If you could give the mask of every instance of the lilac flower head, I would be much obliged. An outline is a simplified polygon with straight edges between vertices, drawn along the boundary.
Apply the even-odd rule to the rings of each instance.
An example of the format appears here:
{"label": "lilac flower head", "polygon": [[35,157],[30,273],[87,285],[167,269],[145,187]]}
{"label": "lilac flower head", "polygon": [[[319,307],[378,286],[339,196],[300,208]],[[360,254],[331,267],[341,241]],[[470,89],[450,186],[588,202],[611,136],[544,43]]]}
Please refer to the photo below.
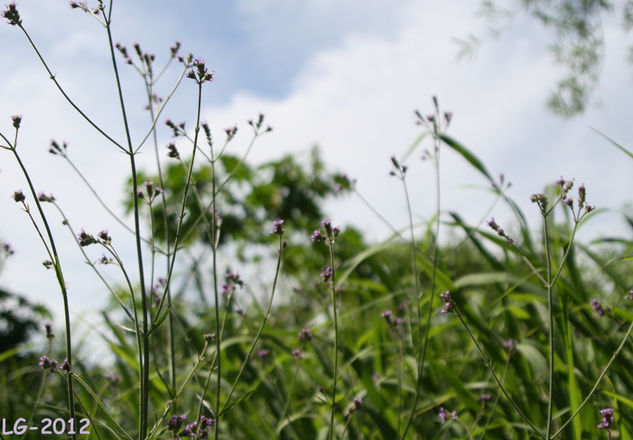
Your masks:
{"label": "lilac flower head", "polygon": [[444,305],[440,312],[441,313],[443,314],[452,311],[452,299],[450,294],[450,290],[440,294],[441,299],[444,301]]}
{"label": "lilac flower head", "polygon": [[257,356],[261,359],[265,358],[269,354],[269,350],[267,349],[262,349],[257,352]]}
{"label": "lilac flower head", "polygon": [[320,242],[325,241],[325,237],[322,234],[320,229],[316,229],[311,236],[311,240],[315,242]]}
{"label": "lilac flower head", "polygon": [[323,279],[324,282],[331,282],[332,280],[333,274],[332,267],[328,265],[327,267],[326,265],[320,275]]}
{"label": "lilac flower head", "polygon": [[281,219],[273,221],[273,228],[271,232],[271,234],[282,236],[284,232],[283,226],[284,222],[284,219]]}
{"label": "lilac flower head", "polygon": [[313,339],[313,335],[308,327],[304,327],[298,334],[298,337],[301,342],[305,342],[310,341]]}
{"label": "lilac flower head", "polygon": [[509,351],[512,351],[516,346],[517,342],[516,340],[511,338],[504,342],[503,347]]}
{"label": "lilac flower head", "polygon": [[605,311],[601,304],[601,301],[597,299],[592,299],[591,302],[592,309],[596,312],[596,317],[600,318],[604,313]]}
{"label": "lilac flower head", "polygon": [[174,414],[170,419],[166,421],[166,424],[169,430],[175,435],[180,429],[182,425],[186,419],[186,418],[185,414],[179,415]]}
{"label": "lilac flower head", "polygon": [[457,415],[456,410],[450,411],[450,412],[445,409],[441,406],[438,415],[439,419],[440,417],[441,424],[445,424],[446,421],[452,419],[458,419]]}
{"label": "lilac flower head", "polygon": [[57,363],[58,364],[56,360],[52,359],[45,355],[41,356],[39,361],[38,364],[41,368],[45,370],[49,369],[53,369],[57,367]]}
{"label": "lilac flower head", "polygon": [[613,415],[614,409],[612,408],[607,408],[600,410],[600,412],[601,416],[602,414],[601,423],[597,425],[598,430],[599,429],[610,429],[611,425],[614,421],[614,419]]}

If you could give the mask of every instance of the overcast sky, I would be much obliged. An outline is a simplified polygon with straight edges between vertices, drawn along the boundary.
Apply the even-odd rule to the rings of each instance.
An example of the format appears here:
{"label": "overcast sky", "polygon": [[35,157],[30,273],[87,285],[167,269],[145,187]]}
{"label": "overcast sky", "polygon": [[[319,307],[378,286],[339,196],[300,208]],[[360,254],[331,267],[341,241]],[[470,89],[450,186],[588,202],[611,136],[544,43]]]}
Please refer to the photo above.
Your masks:
{"label": "overcast sky", "polygon": [[[177,2],[158,0],[115,3],[113,31],[115,40],[129,47],[135,42],[164,61],[174,40],[182,41],[182,50],[203,58],[216,73],[214,82],[204,90],[204,117],[219,136],[223,128],[236,124],[243,128],[236,140],[235,151],[242,151],[249,139],[245,121],[262,112],[275,130],[258,142],[251,158],[257,162],[291,152],[303,158],[313,145],[319,145],[326,163],[356,179],[359,191],[397,227],[406,225],[406,212],[400,184],[388,176],[391,154],[401,155],[420,132],[412,111],[432,112],[431,95],[438,95],[441,107],[454,115],[449,134],[475,152],[495,176],[503,172],[513,185],[509,192],[527,212],[535,212],[528,202],[529,196],[562,175],[587,185],[589,203],[619,210],[629,198],[633,163],[592,131],[591,126],[633,149],[628,109],[632,101],[632,67],[626,63],[628,38],[613,19],[605,24],[606,57],[602,69],[602,82],[587,113],[566,121],[546,110],[545,101],[561,72],[546,49],[553,36],[529,19],[519,18],[497,39],[489,37],[486,21],[477,15],[477,0],[452,1],[257,0]],[[68,141],[72,157],[111,207],[120,212],[128,160],[76,115],[55,89],[20,30],[3,23],[0,27],[0,131],[12,134],[10,115],[23,114],[19,148],[39,190],[54,193],[77,230],[97,231],[106,228],[130,241],[113,223],[63,161],[46,153],[51,138]],[[116,139],[124,139],[104,31],[97,22],[61,1],[30,0],[17,3],[25,25],[67,93]],[[14,190],[28,188],[10,153],[0,150],[0,241],[7,241],[17,250],[0,277],[1,285],[60,311],[61,302],[52,271],[47,272],[41,265],[46,256],[24,214],[10,198]],[[486,216],[491,202],[485,181],[452,152],[445,149],[442,155],[442,204],[445,210],[457,210],[473,225]],[[51,211],[76,317],[102,303],[106,294]],[[434,206],[432,165],[420,160],[421,151],[411,156],[409,177],[416,218],[428,219]],[[352,197],[327,206],[335,223],[354,223],[375,240],[385,237],[388,229],[358,200]],[[121,65],[134,139],[139,140],[148,128],[141,81],[126,65]],[[163,116],[192,123],[195,119],[195,87],[192,81],[185,82]],[[467,40],[472,33],[484,39],[471,58],[459,60],[457,39]],[[621,227],[621,221],[614,211],[594,220],[587,233]],[[158,92],[166,95],[178,73],[175,69],[166,75]],[[512,221],[510,214],[501,208],[493,212],[500,223]],[[140,161],[148,167],[154,153],[147,147]],[[161,126],[159,144],[166,145],[171,134]],[[133,258],[132,245],[121,252]]]}

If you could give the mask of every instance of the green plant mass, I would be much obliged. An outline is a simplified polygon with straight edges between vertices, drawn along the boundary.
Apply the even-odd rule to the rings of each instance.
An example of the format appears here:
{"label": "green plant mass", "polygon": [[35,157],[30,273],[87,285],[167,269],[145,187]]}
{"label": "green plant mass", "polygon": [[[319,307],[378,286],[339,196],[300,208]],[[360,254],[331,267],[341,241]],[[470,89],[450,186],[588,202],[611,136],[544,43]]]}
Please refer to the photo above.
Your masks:
{"label": "green plant mass", "polygon": [[[13,288],[0,290],[0,438],[139,439],[544,439],[633,438],[633,284],[631,220],[622,235],[602,234],[587,242],[577,238],[584,226],[599,223],[606,212],[587,187],[566,176],[534,184],[529,213],[510,197],[506,178],[495,179],[477,153],[451,133],[458,115],[444,109],[435,95],[424,111],[414,111],[417,139],[405,154],[385,159],[385,185],[403,209],[385,216],[364,197],[355,180],[326,164],[319,149],[257,161],[251,159],[252,148],[276,132],[261,112],[241,125],[216,132],[204,120],[204,102],[216,76],[209,63],[173,44],[163,57],[147,52],[138,42],[130,46],[116,42],[112,2],[69,3],[103,28],[120,128],[116,131],[82,108],[58,78],[14,2],[7,5],[1,15],[34,53],[62,100],[109,150],[91,152],[101,161],[109,152],[125,159],[125,179],[109,184],[122,193],[117,206],[93,184],[98,172],[83,173],[73,143],[52,140],[41,162],[58,161],[84,186],[64,197],[43,192],[24,140],[29,115],[3,117],[0,133],[2,166],[18,171],[11,199],[2,201],[2,212],[19,209],[25,224],[1,225],[18,250],[28,226],[45,261],[35,261],[30,272],[49,274],[50,292],[60,303],[59,326],[50,325],[53,314]],[[442,180],[445,154],[452,154],[478,176],[496,201],[488,215],[477,224],[444,203],[448,193],[457,190]],[[82,258],[104,298],[95,323],[71,313],[76,294],[67,243]],[[375,240],[361,227],[343,223],[329,207],[333,201],[359,200],[392,232]],[[587,3],[583,17],[599,7],[592,2],[567,2],[553,14],[544,2],[521,2],[526,9],[548,23],[560,15],[574,20],[577,3]],[[78,199],[86,211],[98,208],[100,229],[85,228],[68,214],[68,205]],[[129,72],[146,101],[145,124],[133,125]],[[164,117],[178,93],[188,93],[188,121],[176,123]],[[11,244],[0,243],[0,270],[8,270],[16,253]],[[420,200],[414,175],[421,171],[432,177]],[[604,135],[604,142],[631,157],[628,149]],[[432,215],[425,219],[416,212],[422,205],[431,207]],[[392,226],[392,218],[403,218],[403,228]]]}

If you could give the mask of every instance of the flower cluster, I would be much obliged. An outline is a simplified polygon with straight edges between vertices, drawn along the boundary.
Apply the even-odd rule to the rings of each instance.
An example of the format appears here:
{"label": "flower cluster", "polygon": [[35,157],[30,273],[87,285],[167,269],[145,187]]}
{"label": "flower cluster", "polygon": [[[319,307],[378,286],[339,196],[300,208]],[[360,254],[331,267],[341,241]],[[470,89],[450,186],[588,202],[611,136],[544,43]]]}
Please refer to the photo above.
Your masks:
{"label": "flower cluster", "polygon": [[504,348],[510,352],[514,350],[516,348],[517,342],[516,340],[511,338],[511,339],[506,340],[503,345]]}
{"label": "flower cluster", "polygon": [[21,115],[14,115],[10,118],[12,119],[12,124],[13,126],[16,130],[19,129],[21,123],[22,117]]}
{"label": "flower cluster", "polygon": [[399,327],[403,320],[401,317],[396,317],[392,319],[393,312],[388,309],[382,312],[380,316],[385,319],[391,330],[397,334],[401,336],[403,335],[402,331]]}
{"label": "flower cluster", "polygon": [[224,298],[228,297],[234,292],[237,287],[243,288],[245,284],[241,278],[239,272],[234,272],[227,270],[225,277],[225,282],[222,287],[222,294]]}
{"label": "flower cluster", "polygon": [[596,317],[600,318],[609,308],[605,309],[602,305],[600,300],[596,299],[592,299],[591,302],[592,309],[596,312]]}
{"label": "flower cluster", "polygon": [[284,220],[280,219],[278,220],[273,221],[273,228],[271,232],[271,234],[275,235],[282,236],[284,232],[283,226],[284,222]]}
{"label": "flower cluster", "polygon": [[324,267],[324,268],[320,275],[323,279],[323,281],[327,283],[331,282],[333,278],[333,274],[332,267],[328,265]]}
{"label": "flower cluster", "polygon": [[14,26],[16,25],[21,26],[22,22],[15,2],[7,4],[5,9],[1,15],[6,19],[9,24]]}
{"label": "flower cluster", "polygon": [[600,412],[601,416],[602,414],[601,423],[597,425],[598,430],[599,429],[610,429],[611,425],[614,421],[614,419],[613,415],[614,409],[612,408],[607,408],[600,410]]}
{"label": "flower cluster", "polygon": [[45,355],[41,356],[39,361],[38,364],[41,368],[45,370],[54,369],[56,368],[58,363],[56,360],[52,359]]}
{"label": "flower cluster", "polygon": [[314,231],[311,236],[311,240],[315,242],[326,242],[326,241],[330,244],[334,243],[336,238],[339,234],[341,232],[341,228],[338,226],[332,226],[331,219],[326,219],[321,222],[321,228]]}
{"label": "flower cluster", "polygon": [[214,72],[207,69],[205,60],[199,58],[194,61],[193,66],[187,73],[187,77],[196,81],[200,85],[205,82],[209,82],[213,80]]}
{"label": "flower cluster", "polygon": [[390,171],[389,175],[399,177],[403,179],[405,177],[408,167],[405,165],[401,165],[399,161],[397,160],[395,156],[391,156],[390,160],[391,160],[394,170]]}
{"label": "flower cluster", "polygon": [[196,440],[201,439],[208,439],[208,429],[214,425],[214,419],[203,415],[200,418],[199,422],[193,422],[183,427],[186,419],[185,414],[179,415],[174,414],[166,423],[168,430],[172,432],[173,436],[173,440],[177,440],[183,437],[195,438]]}
{"label": "flower cluster", "polygon": [[356,411],[361,409],[363,405],[363,402],[361,398],[356,397],[356,398],[353,399],[353,403],[351,407],[349,408],[348,413],[351,414],[355,412]]}
{"label": "flower cluster", "polygon": [[301,343],[312,341],[313,337],[312,333],[308,327],[304,327],[298,334],[298,337]]}
{"label": "flower cluster", "polygon": [[303,358],[303,354],[301,350],[299,349],[293,349],[291,353],[297,360],[301,360]]}
{"label": "flower cluster", "polygon": [[159,196],[163,191],[161,187],[155,186],[153,181],[145,181],[144,183],[145,191],[141,190],[138,190],[137,197],[142,200],[147,200],[147,202],[151,204],[157,196]]}
{"label": "flower cluster", "polygon": [[441,406],[439,411],[438,416],[440,419],[441,424],[445,424],[446,421],[452,419],[456,419],[458,418],[456,410],[450,411],[450,412],[442,407]]}
{"label": "flower cluster", "polygon": [[444,293],[440,293],[440,298],[444,301],[444,305],[441,310],[440,313],[444,314],[449,312],[452,311],[453,301],[450,294],[450,291],[445,291]]}
{"label": "flower cluster", "polygon": [[[260,134],[262,126],[263,126],[264,119],[264,115],[260,112],[256,121],[252,120],[247,121],[249,125],[253,127],[254,130],[256,135]],[[264,131],[263,130],[264,133],[272,131],[272,127],[268,126],[267,125]]]}
{"label": "flower cluster", "polygon": [[77,238],[80,246],[83,247],[95,244],[110,245],[112,240],[107,230],[103,230],[98,233],[96,239],[93,235],[89,234],[82,230],[79,234]]}
{"label": "flower cluster", "polygon": [[59,155],[65,157],[68,144],[66,142],[62,142],[61,147],[60,145],[57,141],[53,140],[51,140],[51,144],[49,149],[49,153],[55,155]]}
{"label": "flower cluster", "polygon": [[452,112],[445,111],[440,113],[439,104],[437,96],[433,96],[432,99],[435,111],[434,113],[424,116],[416,109],[415,114],[418,119],[416,122],[419,125],[424,125],[436,135],[440,134],[446,130],[450,124],[453,116]]}
{"label": "flower cluster", "polygon": [[491,219],[487,222],[488,226],[492,229],[501,237],[505,239],[508,244],[510,244],[514,243],[514,240],[506,234],[504,230],[498,225],[493,216]]}

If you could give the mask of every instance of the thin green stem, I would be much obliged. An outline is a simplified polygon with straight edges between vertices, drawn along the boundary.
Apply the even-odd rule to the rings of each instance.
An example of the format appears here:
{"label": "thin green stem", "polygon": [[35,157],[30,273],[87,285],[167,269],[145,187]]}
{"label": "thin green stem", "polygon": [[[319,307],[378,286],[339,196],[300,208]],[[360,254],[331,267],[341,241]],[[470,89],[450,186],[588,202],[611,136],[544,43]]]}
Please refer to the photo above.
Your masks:
{"label": "thin green stem", "polygon": [[334,362],[333,385],[329,433],[328,438],[332,440],[334,433],[334,418],[336,406],[336,396],[338,372],[338,348],[339,342],[337,305],[336,294],[335,273],[334,262],[333,243],[331,238],[328,238],[329,247],[330,263],[331,272],[332,272],[330,284],[333,308],[334,328],[335,345],[334,348]]}
{"label": "thin green stem", "polygon": [[549,373],[548,396],[547,428],[545,437],[550,440],[551,436],[553,411],[553,398],[554,376],[554,328],[553,305],[553,294],[552,275],[551,260],[549,246],[549,231],[547,214],[543,212],[544,232],[544,238],[547,278],[548,312],[549,318]]}
{"label": "thin green stem", "polygon": [[138,200],[138,183],[134,149],[132,143],[130,131],[120,78],[117,65],[111,29],[112,2],[111,1],[106,24],[106,29],[117,90],[127,143],[127,151],[129,156],[133,190],[133,204],[135,237],[137,258],[139,276],[143,323],[142,339],[143,359],[141,366],[141,374],[139,390],[140,398],[139,431],[139,440],[145,439],[147,435],[149,411],[149,379],[150,365],[149,328],[149,317],[142,248],[140,226],[140,220]]}

